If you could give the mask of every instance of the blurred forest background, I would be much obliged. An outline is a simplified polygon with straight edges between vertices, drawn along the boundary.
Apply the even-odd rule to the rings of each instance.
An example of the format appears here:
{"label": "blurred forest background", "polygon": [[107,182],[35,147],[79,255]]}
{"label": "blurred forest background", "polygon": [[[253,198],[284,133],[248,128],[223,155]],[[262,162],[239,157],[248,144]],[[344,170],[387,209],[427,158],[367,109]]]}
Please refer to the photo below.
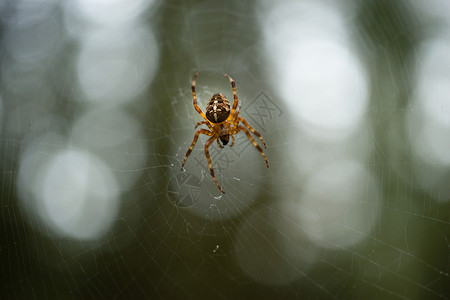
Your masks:
{"label": "blurred forest background", "polygon": [[[449,299],[450,241],[450,2],[445,0],[361,1],[297,0],[267,1],[47,0],[0,0],[0,271],[0,298],[5,299],[231,299]],[[206,137],[201,137],[181,172],[181,163],[195,133],[194,125],[202,119],[193,107],[190,86],[196,70],[198,103],[203,110],[212,94],[221,92],[232,102],[231,85],[222,74],[227,73],[235,80],[243,117],[265,138],[270,169],[244,134],[236,134],[236,145],[221,149],[214,143],[210,149],[216,176],[226,194],[222,195],[211,178],[203,150]]]}

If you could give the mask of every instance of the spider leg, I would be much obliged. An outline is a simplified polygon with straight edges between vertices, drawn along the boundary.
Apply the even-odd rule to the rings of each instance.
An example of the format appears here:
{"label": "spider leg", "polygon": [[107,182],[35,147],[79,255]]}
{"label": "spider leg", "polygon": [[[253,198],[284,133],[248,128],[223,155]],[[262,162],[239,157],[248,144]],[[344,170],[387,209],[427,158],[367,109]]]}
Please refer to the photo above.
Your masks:
{"label": "spider leg", "polygon": [[239,122],[238,119],[240,117],[238,117],[241,106],[241,104],[239,104],[238,108],[236,110],[234,115],[230,121],[230,125],[231,124],[235,127],[237,126]]}
{"label": "spider leg", "polygon": [[267,148],[266,144],[263,139],[261,135],[253,128],[252,128],[246,120],[241,117],[237,117],[237,120],[241,121],[249,130],[257,136],[259,137],[259,138],[262,142],[263,143],[265,148]]}
{"label": "spider leg", "polygon": [[202,122],[198,122],[195,126],[194,128],[196,128],[201,125],[204,124],[206,124],[211,131],[213,130],[213,129],[209,122],[207,121],[200,121]]}
{"label": "spider leg", "polygon": [[220,144],[219,139],[216,139],[217,143],[220,148],[224,148],[224,146]]}
{"label": "spider leg", "polygon": [[194,76],[191,88],[192,89],[193,99],[193,104],[196,111],[207,121],[209,121],[208,120],[205,115],[197,104],[197,100],[195,90],[196,77],[198,76],[199,72],[196,72]]}
{"label": "spider leg", "polygon": [[[239,122],[239,118],[238,116],[241,106],[241,104],[240,103],[236,111],[235,115],[230,122],[231,126],[230,128],[230,132],[237,132],[235,131],[238,126]],[[234,134],[231,134],[232,142],[230,146],[231,147],[233,147],[235,143],[235,141]]]}
{"label": "spider leg", "polygon": [[266,157],[262,149],[255,141],[252,137],[249,131],[244,126],[240,126],[235,129],[234,133],[237,133],[242,130],[247,136],[250,140],[254,146],[261,154],[265,160],[268,169],[269,167],[269,165]]}
{"label": "spider leg", "polygon": [[213,137],[209,138],[205,144],[205,155],[207,159],[207,160],[211,175],[213,178],[217,186],[222,193],[225,194],[225,193],[221,188],[219,185],[217,180],[214,174],[214,171],[211,162],[211,160],[208,149],[211,144],[214,140],[218,138],[216,136],[211,136]]}
{"label": "spider leg", "polygon": [[184,158],[184,160],[181,167],[181,171],[183,171],[183,167],[187,159],[195,145],[198,139],[199,134],[204,134],[212,137],[213,133],[205,129],[200,129],[195,133],[193,141]]}
{"label": "spider leg", "polygon": [[234,115],[235,111],[237,107],[238,102],[238,98],[236,92],[235,82],[228,74],[224,74],[224,76],[228,78],[231,84],[233,91],[234,100],[233,104],[232,109],[229,116],[227,120],[228,122]]}

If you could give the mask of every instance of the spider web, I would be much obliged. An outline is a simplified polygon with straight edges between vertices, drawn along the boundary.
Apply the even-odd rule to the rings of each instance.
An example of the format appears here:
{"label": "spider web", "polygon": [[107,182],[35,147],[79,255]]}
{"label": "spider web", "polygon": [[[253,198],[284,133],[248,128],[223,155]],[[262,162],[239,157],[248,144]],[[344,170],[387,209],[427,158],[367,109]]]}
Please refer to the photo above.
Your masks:
{"label": "spider web", "polygon": [[[356,5],[326,1],[280,1],[275,5],[268,2],[210,1],[123,1],[22,1],[0,1],[1,21],[0,157],[1,193],[1,299],[121,298],[208,299],[288,298],[325,299],[450,299],[449,291],[450,109],[448,83],[450,66],[448,8],[444,1],[433,1],[425,6],[420,2],[369,1]],[[182,172],[180,167],[194,135],[194,125],[202,119],[193,108],[190,87],[194,71],[200,71],[196,86],[199,105],[203,110],[211,94],[219,92],[233,100],[231,85],[222,73],[228,73],[235,80],[243,117],[265,138],[270,169],[243,132],[235,136],[235,146],[222,149],[215,143],[209,148],[217,180],[226,193],[222,196],[210,175],[203,149],[207,137],[200,137]]]}

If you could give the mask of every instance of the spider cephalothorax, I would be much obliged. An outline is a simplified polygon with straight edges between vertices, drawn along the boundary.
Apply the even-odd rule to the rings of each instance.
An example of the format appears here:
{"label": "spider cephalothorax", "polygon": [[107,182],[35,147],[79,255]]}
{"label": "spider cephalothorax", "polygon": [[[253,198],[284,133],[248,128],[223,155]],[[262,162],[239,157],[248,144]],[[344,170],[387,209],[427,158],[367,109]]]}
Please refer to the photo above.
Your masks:
{"label": "spider cephalothorax", "polygon": [[[234,99],[233,105],[231,109],[228,101],[224,95],[220,93],[214,94],[210,99],[206,107],[206,114],[198,107],[195,90],[195,84],[198,71],[194,77],[192,84],[193,104],[196,111],[206,120],[196,123],[195,129],[200,125],[205,124],[210,129],[198,129],[194,136],[193,141],[185,156],[181,169],[182,170],[186,161],[197,141],[199,134],[204,134],[210,136],[205,145],[205,153],[210,171],[211,175],[220,191],[224,193],[218,183],[213,170],[209,153],[209,146],[216,140],[218,144],[221,148],[228,144],[230,136],[232,140],[231,146],[234,146],[234,135],[240,131],[244,131],[246,135],[261,154],[265,160],[267,167],[269,167],[268,162],[261,148],[252,137],[249,130],[257,136],[258,136],[266,148],[266,144],[260,134],[250,126],[246,120],[239,116],[240,104],[238,108],[238,98],[236,92],[235,83],[233,79],[225,73],[224,76],[228,78],[232,86]],[[244,126],[240,125],[241,121]]]}

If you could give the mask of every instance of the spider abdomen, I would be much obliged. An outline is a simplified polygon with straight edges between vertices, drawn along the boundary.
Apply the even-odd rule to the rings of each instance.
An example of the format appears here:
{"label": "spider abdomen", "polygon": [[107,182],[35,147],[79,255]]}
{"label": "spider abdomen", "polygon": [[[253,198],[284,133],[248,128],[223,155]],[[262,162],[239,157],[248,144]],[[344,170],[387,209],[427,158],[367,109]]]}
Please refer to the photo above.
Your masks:
{"label": "spider abdomen", "polygon": [[213,95],[208,102],[207,106],[206,107],[206,116],[209,121],[213,123],[220,123],[226,120],[230,114],[230,105],[228,101],[224,95],[220,93]]}

